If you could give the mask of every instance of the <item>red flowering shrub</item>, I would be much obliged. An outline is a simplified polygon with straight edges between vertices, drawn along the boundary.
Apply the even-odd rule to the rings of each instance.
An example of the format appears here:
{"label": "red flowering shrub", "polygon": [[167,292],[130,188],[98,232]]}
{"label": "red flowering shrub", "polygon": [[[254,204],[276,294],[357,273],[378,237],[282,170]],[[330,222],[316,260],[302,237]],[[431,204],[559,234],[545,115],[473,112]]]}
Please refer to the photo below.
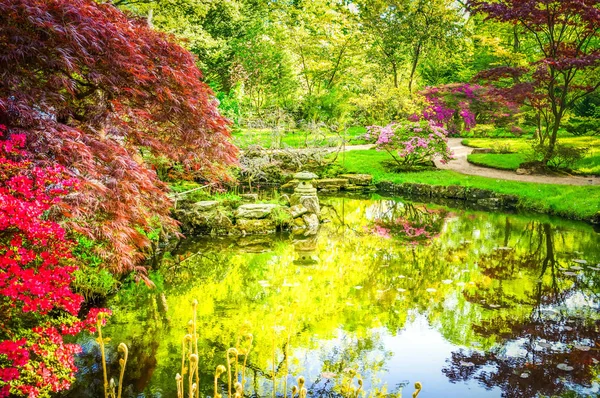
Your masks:
{"label": "red flowering shrub", "polygon": [[91,312],[86,320],[80,321],[77,317],[83,298],[71,291],[72,272],[76,269],[71,253],[72,243],[66,238],[64,229],[56,222],[50,219],[57,206],[64,206],[60,198],[77,188],[78,181],[69,177],[62,166],[39,167],[30,161],[31,156],[25,149],[25,135],[8,135],[5,126],[0,125],[0,397],[6,397],[11,394],[35,397],[51,391],[58,391],[69,387],[75,371],[73,355],[79,351],[78,345],[63,343],[63,335],[74,334],[95,323],[98,311]]}

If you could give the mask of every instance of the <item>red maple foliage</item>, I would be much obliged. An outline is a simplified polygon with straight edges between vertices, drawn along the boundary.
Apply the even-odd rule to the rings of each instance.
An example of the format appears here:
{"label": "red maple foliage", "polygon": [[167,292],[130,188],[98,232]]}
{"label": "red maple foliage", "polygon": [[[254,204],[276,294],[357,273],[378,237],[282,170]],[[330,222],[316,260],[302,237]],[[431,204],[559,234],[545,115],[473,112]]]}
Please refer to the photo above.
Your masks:
{"label": "red maple foliage", "polygon": [[224,176],[227,166],[236,162],[237,150],[231,142],[227,120],[219,114],[213,95],[196,66],[194,57],[165,34],[154,31],[145,21],[132,19],[110,4],[86,0],[0,0],[0,122],[6,125],[11,134],[23,134],[35,163],[44,166],[61,165],[82,183],[79,194],[64,199],[72,205],[68,228],[103,243],[97,246],[98,253],[114,271],[128,271],[136,269],[149,242],[142,230],[148,231],[153,218],[167,229],[174,229],[175,223],[169,216],[170,202],[166,195],[166,188],[142,158],[149,154],[166,157],[207,180],[215,180]]}
{"label": "red maple foliage", "polygon": [[30,153],[24,149],[26,139],[24,135],[8,135],[5,126],[0,126],[0,396],[23,395],[35,397],[52,391],[56,392],[69,387],[75,373],[74,356],[80,349],[77,345],[64,343],[63,335],[79,333],[84,328],[89,330],[95,324],[99,310],[91,311],[86,320],[80,321],[77,317],[83,298],[71,291],[70,286],[76,266],[71,253],[72,243],[67,238],[64,230],[51,216],[55,207],[63,205],[61,198],[78,188],[78,182],[60,165],[42,167],[35,164]]}
{"label": "red maple foliage", "polygon": [[598,70],[600,66],[600,1],[596,0],[469,0],[467,4],[471,12],[485,15],[486,19],[514,24],[520,27],[525,35],[530,35],[536,45],[537,58],[526,68],[517,68],[503,67],[482,73],[479,77],[485,80],[499,82],[508,78],[512,85],[504,85],[507,96],[514,100],[521,100],[536,111],[538,123],[538,141],[544,152],[543,162],[548,162],[555,152],[558,132],[565,114],[582,98],[600,88],[600,80]]}

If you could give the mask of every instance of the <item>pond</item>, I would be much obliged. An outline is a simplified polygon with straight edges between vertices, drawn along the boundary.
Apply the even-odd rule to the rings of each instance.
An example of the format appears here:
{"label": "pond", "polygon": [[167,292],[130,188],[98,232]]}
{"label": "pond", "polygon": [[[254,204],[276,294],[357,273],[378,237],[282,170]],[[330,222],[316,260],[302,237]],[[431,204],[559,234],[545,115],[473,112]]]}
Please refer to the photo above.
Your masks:
{"label": "pond", "polygon": [[[214,368],[224,363],[228,347],[248,345],[247,332],[253,335],[252,347],[247,359],[246,395],[273,396],[273,366],[276,370],[275,389],[279,397],[290,391],[298,376],[305,376],[309,396],[341,396],[351,368],[362,377],[365,393],[410,397],[418,380],[424,387],[419,397],[539,397],[544,396],[597,397],[600,393],[600,234],[589,225],[546,217],[473,211],[374,196],[370,198],[331,197],[322,199],[324,223],[317,237],[305,240],[289,235],[189,239],[181,242],[174,254],[163,258],[161,272],[153,274],[157,289],[131,284],[108,303],[114,314],[102,332],[112,340],[107,344],[111,375],[118,375],[116,346],[123,341],[130,347],[124,386],[124,397],[177,397],[175,375],[181,371],[182,338],[186,334],[194,300],[198,301],[200,396],[213,396]],[[85,352],[78,358],[79,377],[67,397],[97,397],[102,395],[102,371],[99,351],[92,335],[79,338]],[[227,373],[219,381],[219,392],[227,396]]]}

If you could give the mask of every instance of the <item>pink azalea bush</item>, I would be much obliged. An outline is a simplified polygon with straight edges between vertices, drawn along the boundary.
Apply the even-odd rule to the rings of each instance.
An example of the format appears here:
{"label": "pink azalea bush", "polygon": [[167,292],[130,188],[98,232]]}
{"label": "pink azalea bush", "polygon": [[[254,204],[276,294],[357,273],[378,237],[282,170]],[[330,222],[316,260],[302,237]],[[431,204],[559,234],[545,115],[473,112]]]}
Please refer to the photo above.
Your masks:
{"label": "pink azalea bush", "polygon": [[434,159],[439,159],[443,164],[453,158],[453,154],[448,147],[447,131],[442,127],[433,122],[405,122],[403,123],[391,123],[386,126],[371,126],[367,127],[367,131],[366,138],[375,141],[378,150],[385,150],[401,168],[411,168],[418,165],[424,165],[432,163]]}
{"label": "pink azalea bush", "polygon": [[511,117],[520,111],[517,103],[509,101],[501,92],[493,87],[466,83],[453,83],[424,89],[421,93],[425,98],[427,104],[421,114],[413,114],[409,119],[413,121],[426,120],[446,129],[450,135],[458,134],[463,130],[469,131],[478,123],[492,123],[500,125],[508,123]]}

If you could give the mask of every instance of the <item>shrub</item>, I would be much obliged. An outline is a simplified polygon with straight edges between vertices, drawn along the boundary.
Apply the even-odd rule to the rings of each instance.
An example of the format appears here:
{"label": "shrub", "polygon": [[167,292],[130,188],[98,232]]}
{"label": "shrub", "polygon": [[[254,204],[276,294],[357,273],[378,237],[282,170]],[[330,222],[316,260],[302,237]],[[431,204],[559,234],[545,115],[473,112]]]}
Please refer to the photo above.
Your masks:
{"label": "shrub", "polygon": [[402,168],[410,169],[418,165],[431,165],[435,158],[439,158],[443,164],[451,159],[453,155],[449,149],[447,143],[447,132],[444,128],[439,126],[432,122],[426,122],[416,123],[407,122],[403,123],[391,123],[384,127],[378,126],[369,126],[367,136],[371,139],[376,139],[377,150],[384,150],[389,154],[396,164]]}
{"label": "shrub", "polygon": [[67,210],[61,198],[79,188],[79,181],[69,177],[67,171],[61,166],[37,167],[31,160],[31,154],[24,149],[26,140],[24,135],[7,135],[5,126],[0,125],[0,232],[0,320],[0,397],[23,395],[31,397],[44,396],[68,388],[74,377],[74,355],[81,349],[77,345],[65,343],[63,339],[64,335],[72,335],[95,324],[98,311],[92,311],[84,322],[77,318],[83,298],[71,291],[70,286],[77,265],[72,254],[73,243],[66,238],[65,230],[52,218],[60,207]]}
{"label": "shrub", "polygon": [[[572,169],[575,165],[578,162],[582,159],[588,151],[588,148],[580,148],[568,146],[560,144],[556,144],[555,150],[547,163],[547,166],[557,169]],[[541,162],[546,149],[545,146],[537,144],[533,148],[533,156],[532,161],[537,162]]]}

